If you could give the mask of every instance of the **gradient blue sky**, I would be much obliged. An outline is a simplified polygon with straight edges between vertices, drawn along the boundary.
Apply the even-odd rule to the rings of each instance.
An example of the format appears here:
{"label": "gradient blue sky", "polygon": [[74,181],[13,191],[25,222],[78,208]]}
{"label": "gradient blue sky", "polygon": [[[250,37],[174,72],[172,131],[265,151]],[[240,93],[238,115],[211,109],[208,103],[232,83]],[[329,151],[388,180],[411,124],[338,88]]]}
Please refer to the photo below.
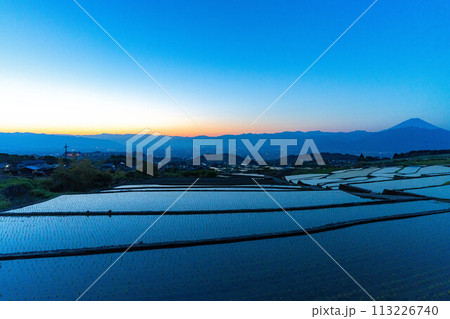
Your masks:
{"label": "gradient blue sky", "polygon": [[79,0],[80,4],[184,106],[200,125],[196,126],[88,17],[72,0],[25,1],[1,0],[0,5],[0,104],[2,108],[0,131],[22,131],[62,133],[136,132],[147,126],[167,134],[193,135],[298,130],[348,131],[362,129],[372,131],[384,129],[412,117],[418,117],[450,130],[450,49],[450,5],[449,1],[381,0],[252,128],[251,124],[374,0],[262,1],[98,1]]}

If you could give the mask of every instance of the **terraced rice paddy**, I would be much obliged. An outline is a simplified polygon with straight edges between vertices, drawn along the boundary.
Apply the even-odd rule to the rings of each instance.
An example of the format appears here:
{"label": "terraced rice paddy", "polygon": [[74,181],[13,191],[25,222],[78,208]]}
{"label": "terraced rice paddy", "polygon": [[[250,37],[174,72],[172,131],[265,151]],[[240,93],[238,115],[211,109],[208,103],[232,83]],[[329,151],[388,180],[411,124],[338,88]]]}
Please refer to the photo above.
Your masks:
{"label": "terraced rice paddy", "polygon": [[[369,300],[359,287],[306,236],[247,242],[243,243],[126,253],[83,298],[83,300]],[[365,225],[341,230],[317,234],[313,236],[377,300],[446,300],[448,296],[450,266],[448,262],[449,246],[446,240],[450,220],[448,214]],[[41,259],[1,262],[0,298],[7,300],[75,300],[120,254]]]}
{"label": "terraced rice paddy", "polygon": [[429,166],[421,168],[418,172],[419,174],[426,175],[435,175],[446,174],[450,174],[450,167],[449,167],[437,165],[433,166]]}
{"label": "terraced rice paddy", "polygon": [[[285,179],[293,183],[309,186],[314,186],[331,189],[338,189],[340,185],[345,185],[355,183],[369,183],[389,181],[395,181],[399,178],[406,179],[421,178],[425,178],[421,181],[415,180],[412,182],[405,182],[405,184],[414,183],[418,185],[413,187],[424,187],[440,185],[441,184],[427,183],[426,177],[450,176],[450,166],[435,165],[433,166],[410,166],[402,168],[400,167],[389,167],[379,168],[375,167],[351,169],[335,171],[330,174],[310,174],[298,175],[286,176]],[[381,184],[368,184],[366,188],[378,192],[383,191]],[[388,184],[393,189],[401,189],[404,183],[396,183]],[[404,189],[409,189],[407,186],[402,189]]]}
{"label": "terraced rice paddy", "polygon": [[324,177],[325,177],[329,174],[299,174],[301,175],[296,175],[286,176],[286,180],[289,182],[293,182],[304,179],[318,179]]}
{"label": "terraced rice paddy", "polygon": [[[180,189],[185,190],[192,185],[161,185],[153,184],[155,185],[147,184],[140,185],[127,185],[117,186],[111,190],[125,190],[148,189],[157,189],[162,190],[167,189]],[[253,184],[255,185],[238,185],[240,186],[232,185],[229,186],[225,185],[216,186],[212,185],[193,185],[190,190],[199,190],[203,189],[208,190],[214,189],[215,190],[231,190],[254,189],[260,189],[259,185]],[[300,189],[300,187],[291,185],[266,185],[263,187],[267,190],[278,189]]]}
{"label": "terraced rice paddy", "polygon": [[406,175],[410,174],[414,174],[418,172],[421,167],[422,166],[409,166],[404,168],[397,172],[400,174],[404,174]]}
{"label": "terraced rice paddy", "polygon": [[[0,254],[23,252],[110,246],[130,244],[154,222],[160,216],[71,216],[53,217],[40,216],[38,217],[0,217],[0,236],[2,243],[0,250]],[[162,217],[149,233],[139,240],[143,243],[160,243],[199,240],[294,231],[300,229],[282,210],[277,212],[186,215],[166,215]],[[450,203],[442,203],[434,201],[414,202],[348,207],[295,211],[288,213],[305,228],[310,228],[348,221],[403,214],[446,209],[450,209]]]}
{"label": "terraced rice paddy", "polygon": [[324,179],[326,178],[322,178],[318,179],[314,179],[298,180],[303,184],[312,186],[316,186],[324,184],[338,182],[343,181],[340,179],[336,179],[330,178]]}
{"label": "terraced rice paddy", "polygon": [[401,169],[400,167],[386,167],[375,171],[370,174],[372,176],[385,176],[389,175],[390,176],[392,175]]}
{"label": "terraced rice paddy", "polygon": [[390,190],[407,190],[411,189],[442,185],[450,181],[450,174],[445,176],[425,177],[405,179],[401,180],[397,180],[378,182],[370,183],[350,184],[353,186],[358,187],[375,192],[380,193],[387,189]]}
{"label": "terraced rice paddy", "polygon": [[[57,212],[61,213],[74,212],[131,212],[150,211],[163,212],[181,195],[183,191],[175,192],[134,192],[68,195],[61,196],[51,200],[10,211],[14,213],[47,212]],[[171,207],[171,211],[197,211],[222,210],[275,209],[279,208],[277,204],[262,191],[253,193],[250,197],[246,191],[224,192],[193,192],[189,191]],[[297,192],[272,192],[271,194],[284,208],[364,202],[368,200],[340,191],[301,191]]]}
{"label": "terraced rice paddy", "polygon": [[329,177],[333,179],[337,178],[344,179],[360,177],[366,177],[375,172],[379,170],[379,168],[373,167],[369,168],[361,169],[353,169],[336,173],[331,174]]}
{"label": "terraced rice paddy", "polygon": [[[146,187],[124,188],[119,188],[101,191],[101,193],[106,193],[129,192],[150,192],[159,191],[157,192],[166,191],[183,191],[187,189],[189,185],[185,186],[167,188],[163,187]],[[257,186],[257,187],[203,187],[192,188],[189,190],[193,192],[208,191],[220,192],[241,191],[254,191],[261,192],[261,188]],[[280,191],[296,191],[305,190],[298,186],[291,186],[287,185],[284,187],[265,187],[265,190],[273,192]]]}
{"label": "terraced rice paddy", "polygon": [[447,186],[433,187],[423,188],[411,190],[408,190],[408,193],[411,193],[424,196],[443,199],[447,199],[450,200],[450,185],[445,185]]}
{"label": "terraced rice paddy", "polygon": [[[52,200],[0,214],[0,300],[74,300],[135,241],[135,245],[83,296],[84,300],[367,300],[368,296],[300,229],[307,229],[322,246],[378,300],[442,300],[448,298],[449,270],[448,258],[450,247],[445,239],[450,222],[450,202],[412,198],[407,201],[377,200],[360,197],[343,191],[310,190],[290,185],[270,185],[264,186],[272,197],[288,210],[288,215],[262,190],[253,185],[229,186],[197,186],[188,191],[172,206],[185,189],[182,185],[129,185],[103,193],[60,196]],[[436,183],[448,175],[395,181],[419,185]],[[386,177],[352,176],[344,181],[371,186],[370,179]],[[447,186],[425,188],[448,194]],[[160,216],[169,207],[168,214]],[[101,215],[91,215],[95,212],[105,213]]]}

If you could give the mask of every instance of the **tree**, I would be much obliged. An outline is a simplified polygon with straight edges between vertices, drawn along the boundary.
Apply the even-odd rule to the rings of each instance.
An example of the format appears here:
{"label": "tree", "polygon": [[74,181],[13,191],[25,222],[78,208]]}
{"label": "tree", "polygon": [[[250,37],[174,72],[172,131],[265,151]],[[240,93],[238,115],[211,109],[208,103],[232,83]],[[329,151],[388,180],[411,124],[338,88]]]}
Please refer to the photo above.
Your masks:
{"label": "tree", "polygon": [[52,191],[65,192],[80,192],[92,190],[111,186],[112,177],[109,173],[100,171],[93,166],[89,160],[85,159],[78,162],[72,162],[72,166],[69,168],[65,168],[61,166],[56,170],[52,176],[53,185],[51,189]]}

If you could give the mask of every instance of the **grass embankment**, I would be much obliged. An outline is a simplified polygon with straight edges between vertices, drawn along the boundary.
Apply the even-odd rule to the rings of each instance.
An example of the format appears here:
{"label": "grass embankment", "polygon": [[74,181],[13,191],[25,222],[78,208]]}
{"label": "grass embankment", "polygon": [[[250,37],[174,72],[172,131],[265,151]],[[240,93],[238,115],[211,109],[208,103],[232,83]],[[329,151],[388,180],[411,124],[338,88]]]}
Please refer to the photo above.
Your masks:
{"label": "grass embankment", "polygon": [[51,179],[49,178],[37,178],[33,179],[20,177],[10,177],[0,181],[0,209],[5,209],[13,206],[22,205],[53,197],[58,194],[50,191]]}
{"label": "grass embankment", "polygon": [[0,179],[0,209],[5,209],[16,206],[29,204],[54,197],[61,194],[72,193],[87,192],[106,188],[123,181],[123,180],[132,178],[134,176],[128,176],[122,172],[115,173],[111,172],[103,172],[97,169],[88,161],[82,161],[74,163],[69,167],[61,167],[57,169],[49,177],[26,177],[4,176]]}

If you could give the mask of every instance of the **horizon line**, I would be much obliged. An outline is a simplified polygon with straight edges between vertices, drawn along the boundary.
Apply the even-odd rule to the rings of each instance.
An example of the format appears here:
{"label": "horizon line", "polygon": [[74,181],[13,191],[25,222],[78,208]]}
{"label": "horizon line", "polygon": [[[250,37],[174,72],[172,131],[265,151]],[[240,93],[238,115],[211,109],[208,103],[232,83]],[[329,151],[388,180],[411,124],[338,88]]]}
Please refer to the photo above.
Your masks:
{"label": "horizon line", "polygon": [[[410,121],[417,120],[438,129],[448,130],[441,127],[436,126],[418,117],[412,117],[393,126],[379,130],[371,131],[362,129],[348,130],[322,130],[318,129],[314,130],[277,130],[257,132],[244,132],[214,133],[210,134],[206,133],[200,134],[170,134],[175,130],[171,129],[167,129],[168,133],[164,135],[161,131],[165,130],[155,129],[151,131],[162,133],[162,135],[174,137],[200,137],[204,136],[209,137],[217,137],[231,135],[261,135],[268,134],[291,133],[299,133],[297,132],[306,133],[318,132],[327,133],[342,133],[363,132],[374,133],[384,131],[393,128]],[[77,136],[81,137],[86,136],[113,135],[134,135],[141,131],[141,129],[136,129],[135,133],[130,132],[132,129],[98,132],[85,130],[78,133],[74,132],[53,131],[51,130],[45,131],[39,130],[32,131],[34,130],[21,131],[13,130],[1,131],[0,134],[38,134],[49,135],[72,136]]]}

